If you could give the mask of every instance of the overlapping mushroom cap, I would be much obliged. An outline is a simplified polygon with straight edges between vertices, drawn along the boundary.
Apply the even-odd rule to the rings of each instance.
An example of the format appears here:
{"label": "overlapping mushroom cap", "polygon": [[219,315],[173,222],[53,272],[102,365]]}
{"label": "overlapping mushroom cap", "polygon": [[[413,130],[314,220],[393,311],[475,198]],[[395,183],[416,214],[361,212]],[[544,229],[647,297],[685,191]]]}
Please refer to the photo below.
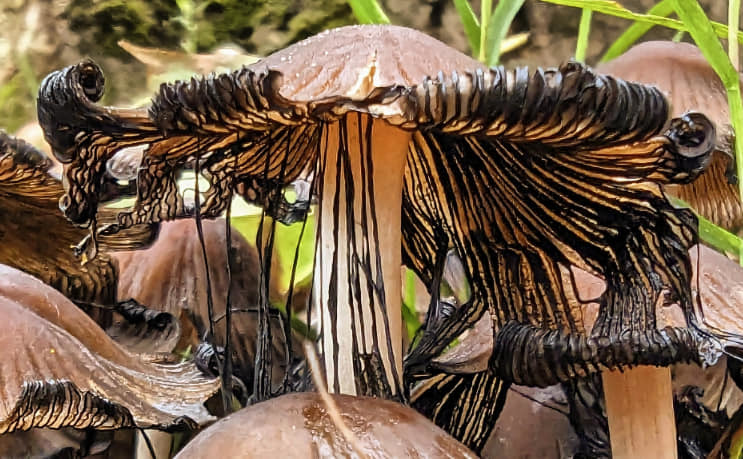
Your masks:
{"label": "overlapping mushroom cap", "polygon": [[669,192],[688,202],[698,212],[715,223],[733,231],[739,230],[743,224],[743,208],[741,204],[734,178],[733,137],[725,88],[719,77],[696,46],[688,43],[678,43],[667,41],[652,41],[639,44],[613,60],[597,66],[597,71],[630,81],[654,85],[667,94],[675,117],[692,110],[705,113],[717,127],[716,151],[707,170],[696,180],[688,184],[667,187]]}
{"label": "overlapping mushroom cap", "polygon": [[123,427],[142,427],[173,428],[179,425],[189,426],[211,420],[202,403],[218,389],[218,382],[203,376],[192,363],[170,364],[156,362],[130,353],[117,345],[87,316],[57,291],[28,275],[0,264],[0,300],[5,328],[2,338],[2,346],[13,358],[4,359],[0,368],[3,380],[0,396],[0,434],[37,427],[113,429]]}
{"label": "overlapping mushroom cap", "polygon": [[[148,143],[138,181],[138,201],[107,233],[135,224],[193,215],[176,191],[175,175],[179,168],[193,167],[205,174],[212,184],[199,212],[212,217],[223,211],[236,189],[279,188],[312,171],[320,204],[316,286],[326,325],[323,331],[326,357],[342,347],[336,337],[343,328],[352,328],[347,344],[354,349],[351,368],[361,371],[352,381],[359,393],[389,394],[396,378],[386,361],[395,350],[393,302],[399,301],[399,246],[405,262],[436,292],[442,260],[452,248],[460,257],[472,286],[472,301],[428,323],[417,347],[407,356],[407,375],[425,374],[432,359],[488,309],[492,315],[496,339],[491,371],[508,381],[544,386],[607,368],[715,358],[719,351],[692,327],[657,329],[656,304],[670,298],[679,303],[688,324],[698,323],[692,300],[688,250],[696,241],[696,224],[690,212],[671,207],[659,185],[691,181],[706,165],[715,142],[714,128],[703,115],[693,114],[669,121],[668,104],[659,90],[597,74],[575,62],[550,70],[488,68],[420,33],[389,25],[341,28],[318,35],[232,73],[163,86],[146,113],[95,106],[102,91],[102,73],[89,61],[49,75],[41,88],[38,115],[56,155],[64,161],[68,192],[62,204],[68,218],[83,225],[96,215],[96,192],[105,162],[122,147]],[[581,301],[573,285],[574,266],[604,278],[607,288],[599,300],[599,316],[592,330],[584,325]],[[391,330],[386,337],[363,334],[369,324]],[[333,315],[347,306],[360,324]],[[387,385],[375,383],[385,373]]]}
{"label": "overlapping mushroom cap", "polygon": [[359,454],[371,458],[403,457],[458,458],[476,457],[473,453],[412,409],[391,401],[371,398],[334,395],[333,399],[341,418],[348,428],[357,438],[357,442],[349,441],[335,423],[320,395],[316,393],[293,393],[251,406],[220,420],[201,433],[175,457],[182,459],[210,457],[220,455],[228,457],[255,458],[278,456],[285,458],[328,457],[354,457]]}
{"label": "overlapping mushroom cap", "polygon": [[[114,254],[121,268],[118,295],[121,300],[131,298],[171,314],[180,319],[185,334],[181,337],[180,350],[190,346],[194,351],[210,330],[206,268],[195,222],[189,220],[163,223],[157,242],[145,250],[122,252]],[[259,278],[261,268],[257,252],[235,229],[231,233],[231,245],[232,259],[229,274],[225,268],[228,264],[225,219],[202,221],[204,241],[210,275],[213,308],[214,336],[209,338],[216,346],[224,347],[226,334],[225,317],[229,293],[232,312],[231,343],[235,373],[240,376],[247,387],[252,389],[252,379],[258,330]],[[281,382],[286,365],[284,334],[277,316],[271,320],[273,341],[272,350],[276,381]]]}

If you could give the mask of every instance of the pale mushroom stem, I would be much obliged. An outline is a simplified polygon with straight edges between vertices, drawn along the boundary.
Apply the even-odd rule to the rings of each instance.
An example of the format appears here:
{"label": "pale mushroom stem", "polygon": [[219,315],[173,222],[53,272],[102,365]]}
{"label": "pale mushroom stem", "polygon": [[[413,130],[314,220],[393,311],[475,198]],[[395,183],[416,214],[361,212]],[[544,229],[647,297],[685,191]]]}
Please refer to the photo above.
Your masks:
{"label": "pale mushroom stem", "polygon": [[313,300],[321,315],[322,349],[329,392],[356,395],[365,391],[363,384],[379,384],[369,378],[377,366],[378,376],[385,375],[393,396],[400,389],[402,376],[401,259],[401,224],[402,186],[406,156],[411,134],[367,115],[352,113],[324,128],[318,176],[321,180],[319,225],[315,265],[315,282]]}
{"label": "pale mushroom stem", "polygon": [[639,366],[622,372],[618,371],[604,372],[602,376],[610,435],[612,457],[616,459],[647,458],[672,459],[677,458],[676,430],[670,369],[666,367]]}

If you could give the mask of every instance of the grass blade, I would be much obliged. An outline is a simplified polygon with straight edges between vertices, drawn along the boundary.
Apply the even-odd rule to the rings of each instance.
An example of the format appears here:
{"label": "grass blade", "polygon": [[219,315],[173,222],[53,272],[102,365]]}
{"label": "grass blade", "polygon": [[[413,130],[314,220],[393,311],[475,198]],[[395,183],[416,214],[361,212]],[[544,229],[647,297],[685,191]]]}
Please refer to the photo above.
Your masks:
{"label": "grass blade", "polygon": [[380,4],[375,0],[347,0],[357,20],[362,24],[388,24],[391,22],[384,12]]}
{"label": "grass blade", "polygon": [[728,19],[728,44],[729,46],[728,53],[731,63],[737,72],[739,69],[739,62],[738,43],[735,38],[735,32],[739,29],[740,17],[740,0],[729,0]]}
{"label": "grass blade", "polygon": [[[488,24],[482,23],[482,30],[485,30],[486,41],[485,54],[481,48],[480,55],[485,57],[482,61],[489,66],[494,66],[498,64],[501,50],[501,44],[505,37],[516,15],[523,5],[525,0],[500,0],[498,3],[492,16],[492,20]],[[486,3],[490,4],[490,0],[483,0],[483,4]]]}
{"label": "grass blade", "polygon": [[[743,240],[732,233],[718,226],[695,212],[699,225],[699,234],[701,240],[711,247],[723,253],[731,254],[737,256],[743,248]],[[676,207],[685,208],[690,208],[689,204],[682,200],[669,195],[669,199]]]}
{"label": "grass blade", "polygon": [[575,55],[574,57],[577,62],[585,62],[586,53],[588,45],[588,41],[590,32],[591,19],[592,15],[592,9],[587,8],[582,9],[576,47]]}
{"label": "grass blade", "polygon": [[487,62],[488,52],[487,36],[490,25],[490,20],[492,13],[492,0],[481,0],[481,16],[480,41],[478,59],[482,62]]}
{"label": "grass blade", "polygon": [[[652,28],[655,24],[636,21],[623,32],[621,36],[613,43],[601,58],[599,62],[604,62],[615,58],[622,54],[628,49],[640,38]],[[661,17],[666,17],[673,12],[673,0],[663,0],[658,3],[648,10],[647,15],[653,15]]]}
{"label": "grass blade", "polygon": [[[540,0],[544,2],[566,6],[581,8],[590,8],[595,12],[631,20],[665,27],[676,30],[688,31],[688,27],[681,21],[656,15],[635,13],[625,8],[620,4],[615,1],[607,0]],[[727,38],[728,32],[728,28],[726,25],[710,21],[712,28],[717,36],[723,38]],[[743,43],[743,32],[738,31],[736,35],[739,43]]]}
{"label": "grass blade", "polygon": [[468,0],[454,0],[454,4],[464,28],[473,56],[478,56],[480,51],[480,36],[481,32],[480,28],[480,24]]}

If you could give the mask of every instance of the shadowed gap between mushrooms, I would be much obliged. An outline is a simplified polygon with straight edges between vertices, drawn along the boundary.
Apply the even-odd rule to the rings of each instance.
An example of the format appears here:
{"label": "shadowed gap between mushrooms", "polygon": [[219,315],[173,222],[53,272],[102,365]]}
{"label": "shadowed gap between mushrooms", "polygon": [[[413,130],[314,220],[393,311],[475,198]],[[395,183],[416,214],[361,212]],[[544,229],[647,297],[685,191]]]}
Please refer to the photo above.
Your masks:
{"label": "shadowed gap between mushrooms", "polygon": [[[696,222],[691,212],[672,208],[659,185],[689,182],[706,166],[714,143],[714,128],[703,115],[692,114],[669,121],[667,102],[657,90],[598,74],[574,62],[548,71],[485,69],[479,63],[416,31],[392,26],[361,26],[335,29],[299,43],[233,73],[163,86],[147,112],[97,107],[103,88],[101,70],[89,61],[48,75],[39,93],[39,118],[56,156],[65,163],[66,194],[61,204],[67,217],[79,224],[91,224],[97,212],[97,193],[104,162],[124,146],[148,143],[138,178],[138,202],[100,233],[109,235],[136,224],[190,216],[195,212],[183,205],[175,186],[175,172],[199,158],[212,184],[198,212],[203,218],[216,217],[227,207],[231,190],[256,181],[281,187],[313,172],[320,210],[313,295],[322,320],[323,350],[330,391],[400,397],[401,391],[399,252],[427,285],[432,285],[436,255],[455,249],[472,284],[472,301],[456,309],[449,318],[427,326],[416,348],[406,357],[405,380],[427,375],[429,362],[488,309],[493,319],[496,346],[491,362],[493,374],[507,382],[545,386],[602,370],[642,364],[667,365],[678,361],[713,362],[721,350],[714,336],[700,327],[689,284],[691,273],[687,251],[696,241]],[[603,277],[608,287],[599,300],[598,319],[592,329],[585,328],[580,300],[573,288],[573,266]],[[658,329],[655,306],[667,298],[680,304],[686,324]]]}

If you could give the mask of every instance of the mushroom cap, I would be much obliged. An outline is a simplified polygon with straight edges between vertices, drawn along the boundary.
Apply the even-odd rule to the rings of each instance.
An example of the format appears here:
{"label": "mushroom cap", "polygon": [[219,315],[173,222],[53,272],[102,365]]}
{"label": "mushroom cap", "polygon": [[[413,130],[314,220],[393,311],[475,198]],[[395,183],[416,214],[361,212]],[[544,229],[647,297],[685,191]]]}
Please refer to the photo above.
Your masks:
{"label": "mushroom cap", "polygon": [[743,212],[736,185],[730,184],[727,177],[731,171],[733,151],[733,136],[725,87],[719,77],[696,46],[688,43],[665,41],[650,41],[636,45],[615,59],[597,66],[597,71],[630,81],[655,85],[669,97],[673,115],[677,116],[690,111],[702,112],[715,123],[717,130],[717,153],[713,155],[709,168],[690,184],[668,186],[668,191],[691,204],[702,215],[725,228],[735,231],[743,225]]}
{"label": "mushroom cap", "polygon": [[[329,415],[325,404],[318,393],[292,393],[250,406],[222,419],[199,434],[175,457],[181,459],[210,457],[257,458],[271,457],[294,458],[323,457],[351,457],[355,451],[338,429]],[[414,410],[395,402],[375,398],[331,395],[347,427],[355,434],[364,453],[371,458],[398,457],[444,457],[449,458],[476,457],[473,453]]]}
{"label": "mushroom cap", "polygon": [[115,343],[85,314],[57,291],[38,280],[11,267],[0,265],[0,309],[4,318],[5,329],[0,338],[0,344],[12,357],[0,362],[3,383],[0,389],[0,433],[29,429],[35,427],[113,428],[138,426],[167,428],[183,424],[202,423],[211,419],[202,403],[217,390],[219,382],[203,376],[192,363],[161,364],[130,353]]}
{"label": "mushroom cap", "polygon": [[308,102],[340,97],[356,100],[366,99],[374,89],[418,85],[425,77],[434,77],[440,72],[448,76],[453,72],[463,72],[486,68],[483,64],[436,39],[413,29],[389,25],[355,25],[329,30],[308,38],[270,55],[249,67],[255,70],[270,70],[279,72],[284,75],[279,92],[285,99]]}
{"label": "mushroom cap", "polygon": [[[179,318],[184,332],[178,347],[184,350],[189,344],[194,350],[209,328],[205,264],[195,222],[189,219],[163,223],[157,241],[148,249],[114,253],[119,265],[118,298],[123,301],[132,298],[155,309],[167,312]],[[260,265],[257,252],[234,227],[231,232],[231,245],[234,256],[231,267],[232,343],[235,366],[247,384],[252,376],[258,327],[259,281]],[[212,296],[215,318],[223,317],[226,310],[227,293],[230,286],[227,271],[226,221],[222,219],[202,220],[202,225],[212,288]],[[278,378],[283,376],[284,353],[283,349],[284,335],[279,322],[272,320],[274,376]],[[216,345],[225,346],[225,320],[216,321],[215,334]]]}

